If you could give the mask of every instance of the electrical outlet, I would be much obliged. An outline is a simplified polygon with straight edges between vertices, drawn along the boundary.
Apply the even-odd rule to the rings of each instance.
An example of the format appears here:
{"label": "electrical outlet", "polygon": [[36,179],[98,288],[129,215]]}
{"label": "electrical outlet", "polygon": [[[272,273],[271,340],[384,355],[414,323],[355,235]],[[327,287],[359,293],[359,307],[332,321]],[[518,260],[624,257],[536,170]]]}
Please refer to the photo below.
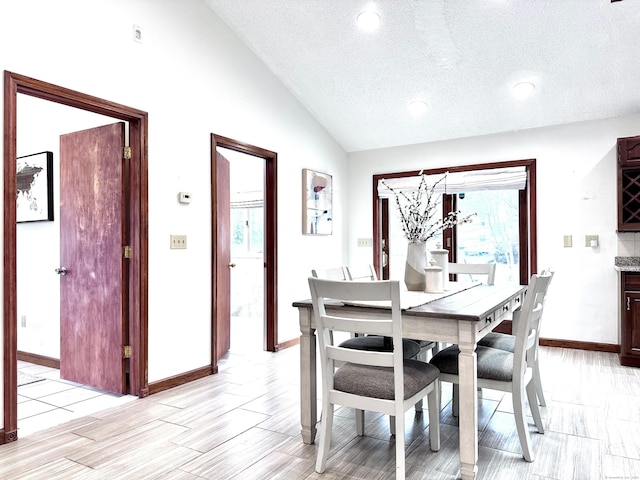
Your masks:
{"label": "electrical outlet", "polygon": [[360,247],[372,247],[372,239],[370,238],[358,238],[357,241],[357,246]]}
{"label": "electrical outlet", "polygon": [[585,247],[597,247],[599,243],[598,235],[585,235]]}
{"label": "electrical outlet", "polygon": [[565,235],[564,238],[564,247],[572,247],[572,236],[570,235]]}
{"label": "electrical outlet", "polygon": [[26,327],[26,315],[21,315],[21,327]]}
{"label": "electrical outlet", "polygon": [[173,249],[186,249],[187,247],[187,239],[186,235],[171,235],[170,238],[170,248]]}

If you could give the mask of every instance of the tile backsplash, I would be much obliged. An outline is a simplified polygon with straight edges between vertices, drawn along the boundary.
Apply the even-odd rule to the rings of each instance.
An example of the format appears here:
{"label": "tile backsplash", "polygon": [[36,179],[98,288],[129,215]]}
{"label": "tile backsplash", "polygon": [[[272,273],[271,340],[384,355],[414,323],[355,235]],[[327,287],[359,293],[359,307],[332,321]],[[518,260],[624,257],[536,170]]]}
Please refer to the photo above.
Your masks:
{"label": "tile backsplash", "polygon": [[617,235],[617,246],[618,244],[617,253],[618,256],[640,256],[640,233],[630,232],[618,232]]}

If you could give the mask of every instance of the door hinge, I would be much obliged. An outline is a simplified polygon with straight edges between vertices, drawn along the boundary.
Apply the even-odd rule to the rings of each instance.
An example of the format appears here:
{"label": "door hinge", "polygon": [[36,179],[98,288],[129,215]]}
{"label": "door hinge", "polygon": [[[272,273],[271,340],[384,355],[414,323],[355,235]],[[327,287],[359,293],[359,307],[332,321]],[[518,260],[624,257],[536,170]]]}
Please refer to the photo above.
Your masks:
{"label": "door hinge", "polygon": [[129,146],[125,146],[123,149],[123,158],[127,160],[130,160],[131,158],[131,147]]}
{"label": "door hinge", "polygon": [[123,346],[123,358],[127,359],[132,357],[132,347],[129,345],[125,345],[127,346]]}
{"label": "door hinge", "polygon": [[123,254],[124,258],[128,259],[132,258],[132,250],[131,246],[124,246],[123,250]]}

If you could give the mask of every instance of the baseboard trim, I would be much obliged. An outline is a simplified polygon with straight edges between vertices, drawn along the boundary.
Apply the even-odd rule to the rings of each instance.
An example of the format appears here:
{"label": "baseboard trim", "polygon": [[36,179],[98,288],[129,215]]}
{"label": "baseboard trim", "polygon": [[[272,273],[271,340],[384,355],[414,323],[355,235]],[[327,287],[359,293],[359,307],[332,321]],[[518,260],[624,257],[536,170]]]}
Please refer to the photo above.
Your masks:
{"label": "baseboard trim", "polygon": [[625,366],[636,367],[640,367],[640,357],[624,354],[620,356],[620,361],[621,365]]}
{"label": "baseboard trim", "polygon": [[276,345],[275,350],[277,352],[282,350],[299,344],[300,340],[298,336],[296,338],[280,343]]}
{"label": "baseboard trim", "polygon": [[149,395],[173,388],[210,375],[217,372],[217,367],[215,372],[213,366],[207,366],[187,372],[155,382],[149,384],[148,391]]}
{"label": "baseboard trim", "polygon": [[616,344],[601,343],[556,339],[540,338],[539,344],[542,346],[546,346],[564,348],[603,352],[614,353],[620,353],[621,349],[620,345]]}
{"label": "baseboard trim", "polygon": [[14,442],[18,440],[18,436],[16,430],[9,432],[3,429],[0,429],[0,439],[2,444]]}
{"label": "baseboard trim", "polygon": [[58,359],[41,355],[22,351],[17,351],[17,360],[27,362],[52,368],[60,369],[60,360]]}
{"label": "baseboard trim", "polygon": [[[540,337],[539,344],[542,346],[548,346],[553,347],[575,349],[613,353],[621,353],[621,346],[618,344],[613,344],[593,342],[576,341],[572,340],[545,338]],[[512,334],[512,324],[511,320],[505,320],[496,327],[493,331],[500,333]]]}

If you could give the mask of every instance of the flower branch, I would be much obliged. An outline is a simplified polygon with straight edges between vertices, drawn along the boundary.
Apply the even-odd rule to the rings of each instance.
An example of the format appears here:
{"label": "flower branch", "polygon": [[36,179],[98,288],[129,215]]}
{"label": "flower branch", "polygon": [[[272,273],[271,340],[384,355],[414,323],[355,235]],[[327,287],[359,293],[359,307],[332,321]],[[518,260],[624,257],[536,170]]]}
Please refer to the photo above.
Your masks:
{"label": "flower branch", "polygon": [[452,228],[456,225],[471,222],[475,213],[462,217],[459,210],[449,212],[442,218],[438,218],[438,207],[441,202],[441,196],[436,194],[436,187],[442,182],[446,180],[447,173],[431,185],[427,184],[427,175],[420,173],[421,178],[417,190],[408,194],[402,191],[395,191],[383,178],[380,182],[394,194],[404,235],[409,241],[414,243],[425,242],[445,229]]}

